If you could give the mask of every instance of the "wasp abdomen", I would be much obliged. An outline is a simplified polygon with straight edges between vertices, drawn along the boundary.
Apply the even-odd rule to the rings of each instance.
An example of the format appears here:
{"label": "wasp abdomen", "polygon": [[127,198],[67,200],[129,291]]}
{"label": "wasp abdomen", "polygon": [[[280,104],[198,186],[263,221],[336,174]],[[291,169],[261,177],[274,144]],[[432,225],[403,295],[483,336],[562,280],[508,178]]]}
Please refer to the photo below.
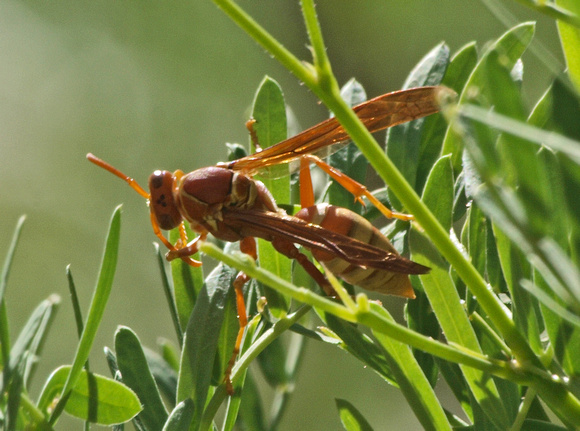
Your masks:
{"label": "wasp abdomen", "polygon": [[[304,208],[295,215],[297,217],[314,224],[384,250],[397,256],[400,256],[387,238],[367,220],[361,216],[345,208],[324,204],[320,204],[315,206]],[[314,258],[323,263],[329,270],[349,283],[365,289],[382,293],[414,298],[415,296],[407,274],[399,272],[394,272],[381,269],[369,268],[352,264],[330,253],[317,250],[311,250]]]}

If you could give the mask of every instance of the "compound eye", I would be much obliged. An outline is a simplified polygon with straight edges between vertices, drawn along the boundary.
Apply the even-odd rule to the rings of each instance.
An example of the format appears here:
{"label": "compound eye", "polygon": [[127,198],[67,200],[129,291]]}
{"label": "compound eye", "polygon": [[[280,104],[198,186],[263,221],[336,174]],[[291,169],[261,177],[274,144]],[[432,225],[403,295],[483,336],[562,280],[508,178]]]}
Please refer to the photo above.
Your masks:
{"label": "compound eye", "polygon": [[149,178],[150,200],[151,209],[155,217],[160,228],[164,230],[170,230],[178,226],[181,222],[182,218],[175,201],[173,192],[174,188],[175,179],[172,173],[168,171],[164,171],[156,170]]}

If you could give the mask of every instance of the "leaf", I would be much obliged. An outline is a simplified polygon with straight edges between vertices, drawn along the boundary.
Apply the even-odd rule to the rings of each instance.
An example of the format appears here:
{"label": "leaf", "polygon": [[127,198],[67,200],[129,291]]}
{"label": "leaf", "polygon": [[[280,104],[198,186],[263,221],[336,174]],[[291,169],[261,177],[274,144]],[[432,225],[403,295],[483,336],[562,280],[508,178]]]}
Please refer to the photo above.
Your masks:
{"label": "leaf", "polygon": [[[188,321],[200,291],[203,285],[203,271],[202,267],[193,267],[179,259],[175,259],[170,263],[173,286],[173,295],[175,304],[172,308],[170,305],[170,310],[177,309],[178,319],[180,327],[180,331],[177,338],[181,340],[181,336],[185,329]],[[169,240],[174,245],[180,238],[178,229],[173,229],[169,234]],[[192,231],[188,223],[185,223],[186,232],[189,239],[194,238],[198,234]],[[200,260],[200,254],[197,253],[190,257],[197,260]]]}
{"label": "leaf", "polygon": [[[442,115],[433,115],[426,118],[424,123],[417,165],[417,177],[415,189],[422,192],[427,177],[431,170],[433,165],[440,156],[444,138],[448,124],[446,118]],[[459,95],[477,62],[477,51],[474,43],[470,43],[461,48],[450,60],[441,84],[453,89]]]}
{"label": "leaf", "polygon": [[[265,77],[261,83],[256,94],[253,105],[252,117],[256,121],[252,127],[260,146],[266,148],[287,138],[286,110],[283,93],[278,83],[269,77]],[[291,260],[276,251],[270,242],[258,238],[258,253],[260,266],[286,280],[290,282],[292,275]],[[261,180],[272,194],[276,202],[290,204],[290,186],[289,169],[287,164],[281,164],[268,168],[268,174],[264,176],[257,176],[256,179]],[[266,286],[262,286],[271,312],[275,317],[280,317],[286,314],[288,310],[288,300],[278,293]]]}
{"label": "leaf", "polygon": [[396,381],[384,356],[384,351],[378,346],[366,335],[353,325],[338,318],[330,314],[325,314],[324,319],[331,330],[341,339],[343,343],[342,347],[362,362],[369,366],[379,374],[383,378],[395,385],[397,385]]}
{"label": "leaf", "polygon": [[[423,140],[423,128],[427,119],[421,118],[388,129],[386,143],[386,153],[401,172],[411,186],[415,188],[418,176],[424,178],[431,167],[417,164],[421,155],[427,151],[424,146],[430,144]],[[418,86],[437,85],[442,81],[449,63],[449,48],[444,44],[439,44],[426,55],[413,70],[407,79],[403,87],[404,89]],[[394,206],[400,208],[399,200],[390,192],[389,197]],[[419,165],[423,170],[421,173],[417,171]]]}
{"label": "leaf", "polygon": [[243,392],[239,412],[239,417],[244,429],[255,431],[264,431],[268,429],[265,424],[263,407],[259,391],[254,379],[251,374],[248,374],[245,379]]}
{"label": "leaf", "polygon": [[210,385],[213,367],[218,344],[218,339],[224,317],[225,308],[232,290],[232,284],[236,274],[235,270],[220,264],[207,278],[203,287],[199,294],[185,332],[178,381],[177,399],[178,403],[188,398],[192,398],[194,402],[194,423],[198,423],[204,408]]}
{"label": "leaf", "polygon": [[0,302],[4,302],[4,296],[11,267],[16,249],[18,244],[22,229],[26,216],[21,216],[18,220],[16,225],[10,245],[4,262],[0,276]]}
{"label": "leaf", "polygon": [[115,334],[115,348],[117,359],[117,364],[122,377],[122,381],[136,393],[144,409],[139,414],[139,420],[149,429],[154,430],[161,429],[166,421],[168,416],[163,403],[158,389],[150,370],[141,344],[135,333],[130,329],[126,327],[120,327]]}
{"label": "leaf", "polygon": [[285,371],[285,363],[287,356],[285,345],[280,338],[277,338],[259,355],[257,359],[264,377],[270,386],[274,388],[280,385],[288,384],[288,376]]}
{"label": "leaf", "polygon": [[[82,370],[71,392],[65,407],[65,411],[75,417],[94,423],[105,425],[119,424],[130,420],[141,411],[140,399],[128,386],[109,378]],[[46,382],[38,403],[39,408],[45,411],[60,394],[71,370],[71,366],[61,366],[50,375]]]}
{"label": "leaf", "polygon": [[494,231],[499,258],[504,276],[510,295],[513,304],[512,309],[516,325],[526,338],[535,352],[540,353],[544,349],[539,338],[543,328],[539,327],[539,323],[541,318],[539,309],[537,303],[520,285],[521,280],[526,279],[531,279],[532,274],[531,267],[527,258],[509,239],[495,224]]}
{"label": "leaf", "polygon": [[[412,301],[408,301],[405,307],[405,317],[409,328],[426,336],[432,337],[434,339],[439,339],[441,333],[441,329],[426,296],[424,292],[416,290],[416,298]],[[432,355],[417,349],[413,349],[413,354],[416,360],[432,387],[435,387],[439,374],[439,369]]]}
{"label": "leaf", "polygon": [[[350,142],[341,149],[330,155],[329,160],[329,164],[356,181],[363,184],[366,178],[368,165],[368,161],[360,151],[357,146]],[[362,206],[356,201],[351,193],[335,181],[331,181],[330,185],[327,190],[328,202],[334,205],[347,208],[359,214],[362,212]],[[366,92],[360,83],[354,79],[350,79],[341,89],[341,96],[351,108],[367,100]]]}
{"label": "leaf", "polygon": [[364,417],[352,404],[347,401],[343,399],[336,399],[335,401],[341,420],[341,422],[345,430],[350,431],[372,431],[372,427],[370,425]]}
{"label": "leaf", "polygon": [[[415,229],[411,229],[409,242],[412,254],[412,260],[431,268],[430,272],[421,276],[421,281],[424,286],[430,286],[425,291],[427,295],[447,340],[476,352],[481,352],[480,346],[473,329],[470,324],[465,311],[462,307],[459,295],[448,271],[448,265],[429,241]],[[459,366],[475,398],[484,410],[487,416],[500,428],[505,428],[510,421],[500,399],[496,385],[492,379],[488,379],[482,371],[465,366]]]}
{"label": "leaf", "polygon": [[[484,78],[486,59],[490,54],[494,52],[501,58],[504,65],[508,70],[513,67],[526,49],[533,35],[535,27],[534,23],[524,23],[516,26],[509,30],[488,48],[473,71],[460,96],[459,103],[460,105],[472,100],[473,95],[477,95],[486,91],[483,87],[486,83]],[[454,172],[458,173],[461,169],[462,152],[463,148],[461,136],[456,131],[449,129],[444,141],[443,146],[442,154],[451,154]],[[477,102],[482,103],[481,99],[477,99]]]}
{"label": "leaf", "polygon": [[30,375],[33,368],[37,363],[41,348],[44,342],[58,306],[60,303],[60,299],[57,295],[52,295],[47,299],[42,301],[32,313],[20,333],[11,350],[9,365],[7,369],[11,370],[19,368],[23,371],[21,376],[25,389]]}
{"label": "leaf", "polygon": [[452,222],[452,214],[454,198],[454,182],[451,161],[451,156],[447,155],[441,157],[433,166],[428,176],[422,198],[422,200],[436,217],[443,228],[448,232],[451,230]]}
{"label": "leaf", "polygon": [[[558,28],[568,71],[568,73],[575,85],[577,90],[580,91],[580,29],[562,21],[557,21]],[[578,18],[580,15],[580,6],[576,0],[557,0],[558,5],[568,10]]]}
{"label": "leaf", "polygon": [[[241,404],[243,394],[245,394],[245,381],[248,369],[246,367],[241,374],[232,382],[234,386],[234,394],[230,397],[225,415],[223,430],[225,431],[229,431],[233,430],[236,423]],[[250,348],[261,332],[261,315],[257,315],[248,322],[248,324],[245,329],[244,338],[240,351],[240,358]]]}
{"label": "leaf", "polygon": [[91,348],[95,338],[97,330],[102,319],[105,308],[109,298],[116,269],[120,235],[121,213],[121,208],[119,205],[115,210],[111,219],[109,230],[106,241],[105,248],[97,283],[91,303],[85,326],[80,340],[77,349],[68,378],[63,388],[63,393],[61,399],[51,415],[50,423],[54,423],[60,414],[67,398],[67,394],[75,385],[89,356]]}
{"label": "leaf", "polygon": [[150,349],[144,347],[143,350],[147,363],[149,369],[158,387],[161,392],[169,402],[171,407],[174,407],[175,403],[177,386],[177,373],[163,357]]}
{"label": "leaf", "polygon": [[[424,374],[421,368],[415,359],[409,346],[393,339],[378,331],[372,332],[386,353],[386,358],[397,383],[410,406],[418,419],[425,429],[451,430],[451,426],[435,393],[429,381]],[[388,312],[377,304],[371,304],[371,308],[387,319],[394,321]]]}
{"label": "leaf", "polygon": [[194,407],[193,402],[189,397],[176,406],[170,414],[163,428],[163,431],[185,431],[189,430],[190,425],[193,415],[194,411]]}

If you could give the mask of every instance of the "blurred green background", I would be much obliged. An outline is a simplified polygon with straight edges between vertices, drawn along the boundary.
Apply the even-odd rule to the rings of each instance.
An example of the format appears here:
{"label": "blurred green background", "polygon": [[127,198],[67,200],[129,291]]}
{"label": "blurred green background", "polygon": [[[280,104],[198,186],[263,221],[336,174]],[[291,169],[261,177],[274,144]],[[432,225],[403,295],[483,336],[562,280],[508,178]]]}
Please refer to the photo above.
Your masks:
{"label": "blurred green background", "polygon": [[[0,6],[0,250],[4,255],[17,219],[22,213],[28,216],[6,294],[13,338],[34,307],[51,293],[61,294],[63,301],[40,363],[32,390],[35,398],[49,371],[73,358],[76,336],[65,277],[65,266],[70,263],[84,308],[88,306],[112,209],[119,203],[124,203],[121,247],[117,275],[109,305],[92,356],[92,368],[108,375],[101,347],[113,344],[114,329],[120,324],[132,327],[144,343],[154,348],[157,337],[174,338],[153,251],[151,231],[145,202],[121,181],[85,161],[85,153],[93,152],[144,184],[154,169],[191,170],[225,160],[225,142],[248,142],[244,126],[256,87],[266,73],[280,82],[302,128],[313,125],[328,116],[311,93],[240,30],[210,1],[23,1],[3,0]],[[477,41],[479,47],[501,35],[507,28],[479,2],[459,0],[428,1],[354,2],[322,0],[316,4],[330,58],[341,85],[356,76],[371,97],[400,88],[413,65],[436,44],[446,40],[453,52],[469,41]],[[294,397],[281,429],[340,429],[333,398],[346,398],[361,410],[376,429],[413,429],[419,426],[399,393],[337,349],[310,342]],[[253,16],[302,59],[311,60],[297,0],[240,2]],[[521,20],[538,19],[536,42],[558,56],[559,48],[554,23],[509,2],[503,2]],[[551,80],[545,65],[528,52],[525,58],[525,88],[531,104]],[[402,302],[395,302],[394,313],[401,315]]]}

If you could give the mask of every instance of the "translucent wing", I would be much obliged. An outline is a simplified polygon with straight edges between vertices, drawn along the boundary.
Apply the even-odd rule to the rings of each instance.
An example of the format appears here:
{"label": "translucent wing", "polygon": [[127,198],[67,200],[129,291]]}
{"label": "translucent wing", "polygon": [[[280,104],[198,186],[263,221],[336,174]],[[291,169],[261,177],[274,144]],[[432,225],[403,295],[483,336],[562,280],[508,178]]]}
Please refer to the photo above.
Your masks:
{"label": "translucent wing", "polygon": [[[439,111],[438,99],[441,92],[452,92],[445,87],[437,86],[430,86],[398,91],[379,96],[354,107],[353,110],[370,132],[374,132],[419,118],[430,115]],[[260,169],[282,163],[287,163],[307,154],[315,154],[337,144],[344,143],[350,137],[336,119],[330,118],[290,138],[256,153],[228,163],[220,163],[219,166],[241,171],[250,175],[256,174]]]}

